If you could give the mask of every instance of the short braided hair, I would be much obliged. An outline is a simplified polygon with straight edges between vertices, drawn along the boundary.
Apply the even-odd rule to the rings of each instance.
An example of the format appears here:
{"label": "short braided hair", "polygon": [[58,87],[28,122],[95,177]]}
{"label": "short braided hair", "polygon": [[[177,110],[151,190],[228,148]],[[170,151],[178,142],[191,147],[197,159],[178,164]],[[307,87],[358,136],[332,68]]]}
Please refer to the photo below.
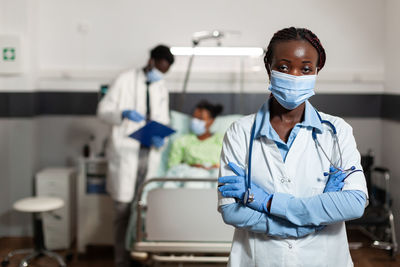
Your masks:
{"label": "short braided hair", "polygon": [[272,60],[274,45],[279,42],[295,40],[304,40],[309,42],[317,51],[319,56],[317,64],[318,72],[324,67],[326,59],[326,55],[325,50],[322,45],[318,37],[314,33],[309,30],[305,28],[299,28],[291,27],[289,28],[285,28],[275,33],[269,43],[264,59],[265,66],[269,75],[271,71],[268,66],[271,66]]}

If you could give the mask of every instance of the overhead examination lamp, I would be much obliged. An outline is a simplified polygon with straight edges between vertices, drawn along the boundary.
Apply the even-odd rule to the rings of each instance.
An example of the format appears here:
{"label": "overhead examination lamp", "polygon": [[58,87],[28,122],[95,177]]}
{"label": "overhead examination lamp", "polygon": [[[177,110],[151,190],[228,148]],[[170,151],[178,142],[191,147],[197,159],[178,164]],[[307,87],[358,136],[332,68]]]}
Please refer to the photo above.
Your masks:
{"label": "overhead examination lamp", "polygon": [[193,33],[192,38],[192,42],[195,47],[197,45],[201,42],[199,41],[210,39],[216,39],[217,41],[218,46],[220,46],[221,45],[220,40],[225,34],[222,32],[218,30],[213,30],[215,31],[202,31]]}
{"label": "overhead examination lamp", "polygon": [[[220,45],[221,44],[220,40],[224,35],[221,31],[215,30],[213,31],[202,31],[193,33],[192,38],[192,47],[188,49],[190,49],[194,50],[199,43],[204,40],[212,39],[216,39],[217,40],[217,44]],[[185,100],[186,90],[187,92],[187,86],[189,79],[191,69],[195,53],[191,53],[190,56],[187,69],[185,75],[182,92],[181,94],[180,103],[181,110],[183,113],[183,108]],[[176,53],[178,49],[178,53],[179,52],[179,48],[172,47],[171,49],[171,53],[175,55],[174,52]]]}
{"label": "overhead examination lamp", "polygon": [[[228,34],[240,34],[240,32],[234,31],[230,31],[226,33],[218,30],[211,31],[201,31],[193,33],[192,38],[192,47],[172,47],[171,50],[172,54],[179,56],[190,56],[187,69],[185,75],[181,97],[180,101],[181,111],[183,111],[183,106],[184,102],[191,70],[193,61],[195,55],[208,56],[251,56],[258,57],[264,53],[263,49],[258,47],[221,47],[221,39]],[[217,47],[197,47],[201,41],[209,40],[213,39],[217,41]]]}

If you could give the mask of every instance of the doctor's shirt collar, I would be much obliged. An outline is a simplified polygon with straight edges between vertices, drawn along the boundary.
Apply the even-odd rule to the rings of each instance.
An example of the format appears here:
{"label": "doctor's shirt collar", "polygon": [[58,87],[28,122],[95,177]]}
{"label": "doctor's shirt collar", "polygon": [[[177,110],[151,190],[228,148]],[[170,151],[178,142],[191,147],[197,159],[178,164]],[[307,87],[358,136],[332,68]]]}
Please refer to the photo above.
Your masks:
{"label": "doctor's shirt collar", "polygon": [[[307,99],[305,105],[305,109],[304,120],[297,124],[303,127],[308,127],[317,129],[318,132],[321,133],[323,132],[323,127],[316,110]],[[271,99],[268,99],[262,106],[260,111],[264,113],[262,117],[262,121],[259,129],[256,133],[256,138],[263,136],[270,138],[274,132],[270,123],[270,116],[269,107]]]}

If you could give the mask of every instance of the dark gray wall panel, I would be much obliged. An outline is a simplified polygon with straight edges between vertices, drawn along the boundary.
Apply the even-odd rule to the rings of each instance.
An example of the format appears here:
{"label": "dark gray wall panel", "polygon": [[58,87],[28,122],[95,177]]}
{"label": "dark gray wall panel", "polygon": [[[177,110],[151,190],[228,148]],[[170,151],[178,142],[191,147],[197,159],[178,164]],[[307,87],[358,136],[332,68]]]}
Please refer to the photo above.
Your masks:
{"label": "dark gray wall panel", "polygon": [[383,100],[382,103],[381,116],[386,119],[388,119],[400,121],[400,95],[384,95],[382,96]]}
{"label": "dark gray wall panel", "polygon": [[317,109],[330,114],[342,117],[374,117],[376,118],[381,117],[382,95],[378,95],[358,94],[353,95],[349,94],[322,94],[320,95],[316,95],[311,98],[311,102]]}
{"label": "dark gray wall panel", "polygon": [[69,93],[65,92],[41,92],[36,95],[35,108],[35,115],[91,115],[96,113],[98,93],[80,92]]}
{"label": "dark gray wall panel", "polygon": [[36,114],[35,105],[36,101],[35,101],[38,95],[33,93],[10,93],[8,97],[8,113],[10,117],[29,117],[33,115],[31,114]]}
{"label": "dark gray wall panel", "polygon": [[[367,95],[359,94],[355,95],[347,94],[322,94],[313,96],[310,101],[317,109],[330,114],[346,117],[381,117],[382,95]],[[248,114],[256,112],[261,105],[269,98],[269,94],[229,94],[219,93],[205,94],[193,93],[185,95],[185,103],[182,108],[181,102],[182,103],[180,95],[173,92],[170,96],[170,105],[171,109],[182,110],[186,113],[191,113],[198,100],[205,99],[213,103],[219,103],[224,105],[224,110],[223,114],[231,114],[233,113]]]}
{"label": "dark gray wall panel", "polygon": [[[36,93],[0,93],[0,117],[29,117],[43,115],[95,115],[98,98],[98,93],[82,92],[38,92]],[[344,117],[367,118],[382,118],[400,121],[400,95],[357,94],[320,94],[312,97],[310,102],[318,109],[324,112],[335,115]],[[219,103],[225,106],[223,114],[231,114],[235,113],[246,114],[254,113],[269,98],[268,94],[258,93],[252,94],[248,93],[244,94],[232,93],[190,93],[185,96],[184,103],[182,106],[182,98],[180,93],[170,93],[170,105],[171,109],[182,111],[186,113],[191,113],[194,107],[200,100],[205,99],[213,103]]]}

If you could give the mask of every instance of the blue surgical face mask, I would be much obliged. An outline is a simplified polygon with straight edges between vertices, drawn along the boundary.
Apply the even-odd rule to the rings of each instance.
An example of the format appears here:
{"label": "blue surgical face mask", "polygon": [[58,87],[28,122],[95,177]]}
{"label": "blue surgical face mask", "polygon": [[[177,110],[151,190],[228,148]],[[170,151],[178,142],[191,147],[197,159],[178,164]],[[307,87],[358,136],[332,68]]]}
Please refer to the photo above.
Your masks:
{"label": "blue surgical face mask", "polygon": [[315,94],[314,90],[317,75],[309,75],[297,76],[284,73],[278,71],[272,70],[271,74],[271,78],[269,88],[276,100],[285,108],[289,110],[293,110],[309,98]]}
{"label": "blue surgical face mask", "polygon": [[198,119],[199,118],[192,118],[190,128],[193,133],[198,136],[203,135],[206,131],[206,121]]}
{"label": "blue surgical face mask", "polygon": [[164,75],[163,74],[162,72],[157,69],[158,68],[153,67],[151,70],[146,73],[147,79],[147,81],[151,83],[156,82],[162,79]]}

